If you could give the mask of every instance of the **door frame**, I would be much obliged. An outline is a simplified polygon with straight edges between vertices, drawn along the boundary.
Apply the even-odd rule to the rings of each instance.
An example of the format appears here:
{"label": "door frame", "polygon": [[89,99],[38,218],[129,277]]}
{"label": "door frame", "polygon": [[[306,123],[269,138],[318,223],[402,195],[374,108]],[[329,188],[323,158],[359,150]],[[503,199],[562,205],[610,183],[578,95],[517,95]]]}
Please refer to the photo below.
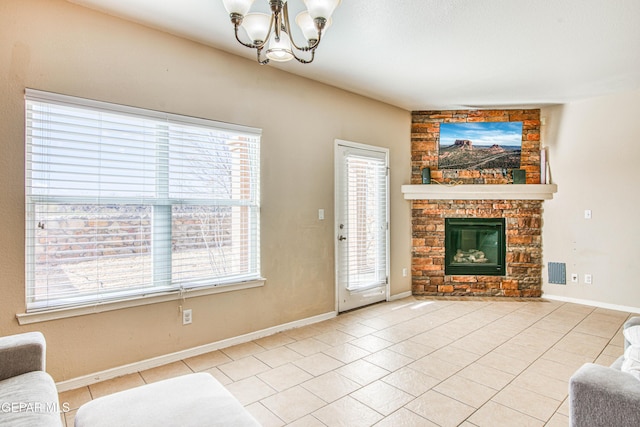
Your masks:
{"label": "door frame", "polygon": [[364,150],[380,153],[384,153],[387,165],[386,184],[387,189],[386,194],[386,221],[387,225],[386,232],[386,244],[385,253],[386,273],[385,300],[390,302],[390,289],[391,285],[390,272],[390,205],[389,154],[390,150],[388,148],[376,146],[345,140],[335,139],[334,144],[334,227],[333,229],[335,270],[334,274],[335,308],[336,313],[340,313],[339,309],[340,289],[339,272],[340,264],[338,256],[338,242],[340,213],[339,188],[339,172],[341,169],[339,163],[342,159],[339,155],[339,146]]}

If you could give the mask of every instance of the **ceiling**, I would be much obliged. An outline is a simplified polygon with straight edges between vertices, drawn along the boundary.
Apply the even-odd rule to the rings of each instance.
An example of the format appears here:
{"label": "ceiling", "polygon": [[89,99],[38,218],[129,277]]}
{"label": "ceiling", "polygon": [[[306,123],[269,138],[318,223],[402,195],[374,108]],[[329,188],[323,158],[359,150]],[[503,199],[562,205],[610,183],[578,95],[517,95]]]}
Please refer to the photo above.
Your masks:
{"label": "ceiling", "polygon": [[[489,108],[533,108],[640,88],[640,0],[634,0],[366,0],[343,0],[333,15],[333,23],[324,36],[313,64],[303,65],[295,62],[267,65],[410,110]],[[255,51],[242,46],[234,38],[232,26],[221,0],[67,0],[75,3],[193,40],[246,58],[255,59]],[[302,0],[289,0],[291,18],[304,8]],[[255,0],[252,11],[268,11],[268,0]],[[301,43],[302,35],[293,33],[295,38]]]}

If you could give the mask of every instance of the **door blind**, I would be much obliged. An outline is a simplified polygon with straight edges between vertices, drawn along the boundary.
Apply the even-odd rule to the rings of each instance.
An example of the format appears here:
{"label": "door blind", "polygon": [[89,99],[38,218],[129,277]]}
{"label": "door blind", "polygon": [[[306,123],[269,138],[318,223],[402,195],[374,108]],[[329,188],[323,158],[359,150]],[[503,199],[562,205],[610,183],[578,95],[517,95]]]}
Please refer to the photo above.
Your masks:
{"label": "door blind", "polygon": [[345,208],[342,219],[343,231],[347,239],[342,244],[341,268],[338,270],[342,273],[341,283],[346,283],[346,288],[351,291],[361,290],[385,284],[387,279],[386,275],[387,219],[386,205],[387,195],[387,169],[386,158],[383,153],[378,153],[380,157],[371,157],[376,155],[360,156],[355,152],[346,154],[344,161],[344,184],[341,190],[342,203]]}

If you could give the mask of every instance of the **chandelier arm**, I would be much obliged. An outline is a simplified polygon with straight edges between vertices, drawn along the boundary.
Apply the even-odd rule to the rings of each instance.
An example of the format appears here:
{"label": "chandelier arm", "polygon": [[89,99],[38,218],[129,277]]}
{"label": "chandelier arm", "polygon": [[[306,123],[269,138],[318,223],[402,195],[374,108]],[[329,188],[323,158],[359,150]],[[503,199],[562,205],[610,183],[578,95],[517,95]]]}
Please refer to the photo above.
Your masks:
{"label": "chandelier arm", "polygon": [[267,58],[263,60],[261,60],[261,53],[263,49],[263,47],[259,47],[261,48],[256,48],[257,54],[257,62],[261,65],[265,65],[269,63],[269,58]]}
{"label": "chandelier arm", "polygon": [[311,50],[310,49],[311,54],[311,58],[308,60],[298,57],[292,50],[292,53],[293,57],[299,62],[303,64],[307,64],[312,63],[315,57],[315,48]]}
{"label": "chandelier arm", "polygon": [[285,3],[283,9],[283,18],[285,30],[289,36],[292,46],[296,49],[304,52],[311,51],[315,51],[319,44],[321,37],[321,31],[318,32],[318,38],[313,45],[306,46],[300,47],[296,44],[294,38],[290,29],[290,24],[288,12],[288,3]]}

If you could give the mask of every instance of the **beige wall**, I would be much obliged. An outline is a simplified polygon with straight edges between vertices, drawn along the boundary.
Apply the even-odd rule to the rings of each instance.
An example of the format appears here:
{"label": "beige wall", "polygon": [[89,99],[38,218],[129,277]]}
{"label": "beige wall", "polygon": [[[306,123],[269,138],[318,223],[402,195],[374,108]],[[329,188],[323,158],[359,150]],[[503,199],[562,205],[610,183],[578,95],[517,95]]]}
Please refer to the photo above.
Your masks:
{"label": "beige wall", "polygon": [[[400,185],[410,182],[410,112],[266,67],[192,42],[58,0],[3,0],[0,6],[0,215],[3,221],[0,237],[0,335],[36,330],[43,330],[48,342],[48,368],[57,382],[320,314],[334,311],[333,160],[335,138],[390,148],[391,167],[391,295],[410,291],[410,277],[402,277],[402,268],[410,268],[410,205],[401,198]],[[182,327],[176,301],[20,326],[14,316],[24,311],[24,95],[25,87],[262,128],[262,274],[268,279],[265,287],[190,299],[184,304],[193,310],[194,324]],[[326,209],[326,221],[317,220],[318,208]]]}
{"label": "beige wall", "polygon": [[[543,130],[543,142],[548,148],[553,181],[558,184],[558,191],[553,200],[544,203],[543,245],[545,262],[565,262],[567,266],[567,285],[544,284],[543,294],[601,304],[630,307],[640,310],[640,284],[638,280],[640,244],[640,230],[638,223],[640,208],[639,171],[640,153],[640,90],[570,103],[566,105],[543,109],[542,114],[547,123]],[[580,284],[570,283],[570,273],[580,274]],[[593,285],[584,284],[584,273],[593,274]],[[592,220],[583,219],[586,208],[592,210]]]}

